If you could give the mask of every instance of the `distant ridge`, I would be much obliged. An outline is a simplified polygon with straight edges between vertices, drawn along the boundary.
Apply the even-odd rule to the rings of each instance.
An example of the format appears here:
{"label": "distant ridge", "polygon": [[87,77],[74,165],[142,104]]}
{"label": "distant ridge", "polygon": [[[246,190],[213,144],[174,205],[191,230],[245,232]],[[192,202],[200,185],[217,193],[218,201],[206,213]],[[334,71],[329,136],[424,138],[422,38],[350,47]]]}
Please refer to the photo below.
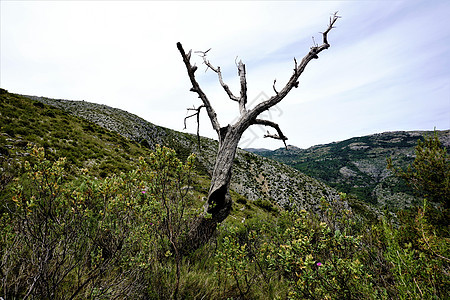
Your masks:
{"label": "distant ridge", "polygon": [[269,152],[272,151],[272,150],[264,148],[244,148],[243,150],[253,153]]}
{"label": "distant ridge", "polygon": [[[432,135],[434,131],[393,131],[352,138],[346,140],[327,144],[313,146],[307,149],[302,149],[295,147],[282,148],[272,151],[251,151],[257,154],[282,162],[341,191],[353,194],[363,200],[389,208],[396,207],[403,207],[417,201],[411,189],[394,177],[386,168],[386,159],[392,156],[393,162],[404,168],[414,160],[417,141],[427,135]],[[443,146],[450,148],[450,130],[436,131]]]}

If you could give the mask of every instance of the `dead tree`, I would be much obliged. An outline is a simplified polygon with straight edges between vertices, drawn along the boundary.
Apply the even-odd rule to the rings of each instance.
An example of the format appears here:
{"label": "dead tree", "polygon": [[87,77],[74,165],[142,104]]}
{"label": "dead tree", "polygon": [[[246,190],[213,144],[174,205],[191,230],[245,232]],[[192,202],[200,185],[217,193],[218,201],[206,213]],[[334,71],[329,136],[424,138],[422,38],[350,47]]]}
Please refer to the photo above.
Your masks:
{"label": "dead tree", "polygon": [[273,88],[275,95],[260,103],[251,109],[246,109],[247,97],[247,86],[245,65],[240,60],[237,64],[238,74],[240,81],[240,92],[238,96],[233,94],[228,85],[224,83],[220,67],[214,67],[207,59],[208,50],[200,53],[206,66],[217,74],[220,83],[230,100],[237,102],[239,106],[240,116],[235,123],[222,127],[219,123],[216,113],[206,95],[201,88],[195,77],[197,66],[192,65],[190,61],[192,50],[186,53],[181,44],[177,42],[177,47],[183,59],[192,87],[190,91],[198,94],[202,104],[196,108],[189,108],[195,112],[186,118],[197,116],[197,123],[201,109],[205,108],[213,128],[218,133],[219,147],[213,171],[209,193],[204,208],[204,214],[194,221],[185,244],[195,249],[207,242],[215,230],[217,224],[223,221],[230,213],[232,202],[229,191],[233,161],[235,157],[237,147],[243,133],[252,125],[261,125],[274,128],[278,134],[268,134],[264,136],[282,140],[286,146],[287,137],[282,132],[278,124],[268,120],[258,119],[260,114],[282,101],[291,90],[298,87],[299,83],[298,79],[310,61],[318,58],[319,53],[330,47],[327,36],[339,17],[335,12],[330,18],[329,26],[322,34],[322,45],[313,45],[299,64],[294,57],[294,68],[293,73],[284,87],[278,91],[275,86],[276,80],[274,81]]}

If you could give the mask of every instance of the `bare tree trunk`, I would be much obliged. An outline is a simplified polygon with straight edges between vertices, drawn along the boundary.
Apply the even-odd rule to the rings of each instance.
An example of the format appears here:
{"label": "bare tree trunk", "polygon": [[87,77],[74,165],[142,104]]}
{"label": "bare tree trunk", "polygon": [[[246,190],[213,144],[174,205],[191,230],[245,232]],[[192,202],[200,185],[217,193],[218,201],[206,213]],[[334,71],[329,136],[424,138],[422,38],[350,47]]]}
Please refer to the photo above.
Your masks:
{"label": "bare tree trunk", "polygon": [[217,74],[220,83],[230,100],[238,102],[240,117],[236,123],[221,128],[216,114],[208,98],[201,88],[195,77],[197,66],[190,63],[192,49],[186,54],[180,42],[176,45],[182,57],[192,85],[190,91],[197,93],[203,104],[198,107],[190,109],[196,112],[185,118],[185,124],[187,119],[196,115],[198,123],[201,109],[205,107],[213,129],[217,132],[219,139],[219,146],[212,177],[207,201],[204,206],[205,210],[203,214],[193,221],[183,250],[196,249],[208,241],[215,231],[217,224],[225,220],[230,213],[232,204],[229,188],[233,163],[238,145],[243,133],[252,125],[260,125],[272,127],[276,130],[277,134],[268,134],[264,136],[279,139],[285,143],[287,139],[281,131],[277,123],[267,120],[257,119],[260,114],[280,102],[293,88],[297,88],[299,84],[298,79],[310,61],[317,58],[320,52],[330,47],[328,42],[327,35],[339,17],[336,13],[330,18],[330,22],[326,31],[322,33],[323,39],[322,45],[314,45],[304,57],[300,63],[294,58],[294,71],[290,78],[283,88],[278,92],[275,86],[276,80],[274,80],[273,88],[275,95],[260,103],[250,110],[246,109],[247,97],[246,67],[240,60],[237,64],[238,72],[240,79],[240,96],[235,96],[223,80],[220,67],[215,67],[206,59],[206,55],[209,50],[200,53],[205,65]]}
{"label": "bare tree trunk", "polygon": [[219,143],[219,147],[211,180],[210,188],[207,200],[204,206],[204,213],[191,223],[191,227],[186,244],[187,248],[196,249],[208,241],[215,231],[217,224],[226,219],[230,213],[232,206],[232,200],[229,191],[229,187],[231,178],[233,162],[239,141],[244,130],[230,126],[222,128],[223,138]]}

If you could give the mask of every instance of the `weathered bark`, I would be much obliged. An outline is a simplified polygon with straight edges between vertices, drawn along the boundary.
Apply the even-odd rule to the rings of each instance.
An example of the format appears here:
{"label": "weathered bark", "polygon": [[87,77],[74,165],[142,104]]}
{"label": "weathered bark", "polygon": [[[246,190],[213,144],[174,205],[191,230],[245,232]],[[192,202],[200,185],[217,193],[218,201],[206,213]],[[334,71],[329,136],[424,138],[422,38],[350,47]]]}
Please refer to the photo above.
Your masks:
{"label": "weathered bark", "polygon": [[294,71],[286,85],[279,91],[275,88],[276,79],[274,80],[273,89],[276,94],[267,100],[260,103],[250,110],[246,109],[247,97],[246,66],[240,60],[237,65],[240,82],[240,96],[235,96],[223,80],[220,67],[214,67],[206,58],[206,54],[210,49],[204,52],[199,52],[203,58],[205,65],[217,74],[221,85],[231,100],[239,103],[240,118],[235,123],[221,128],[217,116],[208,98],[202,90],[195,77],[196,66],[191,65],[190,59],[192,51],[185,53],[181,43],[177,43],[177,47],[183,59],[192,85],[191,91],[197,93],[203,103],[198,108],[190,109],[197,112],[187,117],[198,116],[201,108],[205,108],[213,128],[217,133],[219,140],[219,147],[213,172],[208,197],[204,207],[204,213],[193,222],[186,241],[186,248],[196,249],[208,241],[215,231],[217,224],[226,219],[230,212],[232,203],[229,191],[233,162],[240,139],[245,131],[252,125],[260,125],[272,127],[276,130],[277,134],[268,133],[264,136],[282,140],[286,144],[287,137],[281,131],[277,123],[267,120],[257,119],[260,114],[281,101],[293,88],[297,88],[299,84],[298,79],[310,61],[317,58],[320,52],[330,47],[328,42],[327,35],[339,17],[336,13],[331,18],[327,29],[323,34],[323,42],[320,46],[314,45],[298,65],[294,57]]}
{"label": "weathered bark", "polygon": [[230,213],[232,205],[232,200],[229,191],[233,163],[240,138],[244,130],[231,126],[222,129],[223,137],[220,141],[212,176],[210,188],[207,200],[204,206],[204,213],[192,222],[190,231],[186,240],[185,251],[191,249],[196,249],[207,242],[213,234],[216,228],[217,224],[226,219]]}

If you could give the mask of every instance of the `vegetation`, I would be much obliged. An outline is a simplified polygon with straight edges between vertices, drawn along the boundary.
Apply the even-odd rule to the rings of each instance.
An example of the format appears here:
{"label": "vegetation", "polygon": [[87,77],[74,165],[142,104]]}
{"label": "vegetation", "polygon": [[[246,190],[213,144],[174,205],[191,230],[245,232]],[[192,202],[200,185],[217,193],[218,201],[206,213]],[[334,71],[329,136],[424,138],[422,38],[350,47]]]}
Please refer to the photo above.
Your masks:
{"label": "vegetation", "polygon": [[[177,159],[173,150],[158,148],[147,160],[141,159],[140,165],[136,170],[111,176],[101,180],[93,178],[86,169],[76,180],[68,180],[64,166],[67,161],[63,158],[53,162],[46,158],[43,148],[33,147],[30,162],[26,161],[24,165],[24,174],[11,186],[12,198],[4,204],[6,210],[2,216],[2,286],[4,298],[69,299],[125,297],[135,298],[152,292],[159,298],[177,297],[180,274],[181,255],[178,247],[193,213],[194,194],[190,192],[189,185],[193,161],[191,156],[184,165]],[[159,278],[161,286],[154,290],[146,278]],[[165,263],[173,258],[173,266]],[[164,291],[174,291],[168,294],[160,294]],[[169,280],[172,274],[176,280]],[[159,263],[165,266],[158,268]],[[175,271],[171,273],[172,266]]]}
{"label": "vegetation", "polygon": [[[203,212],[204,197],[208,194],[209,179],[197,167],[197,157],[159,146],[150,150],[92,124],[91,130],[80,131],[87,123],[50,107],[25,101],[20,97],[6,94],[9,99],[2,98],[1,138],[0,227],[0,297],[7,299],[325,299],[447,299],[450,288],[449,271],[450,256],[447,207],[429,201],[396,213],[376,214],[350,195],[343,194],[333,203],[322,199],[317,210],[306,211],[292,198],[282,207],[266,199],[250,200],[231,190],[233,205],[230,217],[219,225],[215,235],[209,242],[195,251],[184,247],[191,220]],[[414,168],[422,162],[435,157],[441,149],[427,139],[416,148],[424,154],[418,155],[410,170],[427,174],[427,168]],[[35,118],[48,126],[48,130],[33,135],[39,128],[19,128],[8,124],[17,124],[26,114],[36,114]],[[76,148],[65,147],[64,137],[53,138],[63,133],[61,120],[65,120],[78,131],[66,135],[80,134]],[[428,199],[442,189],[442,185],[429,185],[434,188],[422,192]],[[105,152],[98,157],[89,148],[96,145]],[[100,166],[106,162],[109,166],[102,175]],[[448,173],[443,173],[438,182],[446,182]],[[20,114],[13,118],[15,104]],[[75,161],[63,156],[73,154]],[[52,116],[42,115],[48,109]],[[52,117],[55,123],[47,122]],[[416,185],[419,193],[422,186]]]}
{"label": "vegetation", "polygon": [[[196,170],[209,180],[214,167],[215,158],[217,154],[218,142],[208,138],[200,137],[201,150],[198,146],[198,138],[194,135],[180,132],[157,126],[137,116],[122,110],[84,101],[76,101],[52,99],[43,97],[10,95],[6,94],[9,99],[19,99],[25,103],[32,101],[56,107],[71,115],[79,117],[77,121],[83,127],[95,124],[114,136],[114,133],[121,135],[118,140],[124,137],[139,144],[143,148],[148,147],[153,150],[157,144],[163,145],[175,150],[180,159],[184,160],[192,153],[196,153]],[[250,200],[263,199],[274,201],[280,205],[284,203],[286,199],[292,198],[308,207],[313,207],[317,206],[322,196],[329,200],[338,197],[338,193],[331,188],[285,165],[242,150],[238,149],[234,161],[230,187]],[[130,153],[126,154],[133,160],[128,163],[132,164],[138,159]],[[39,128],[40,124],[35,122],[30,122],[31,128]],[[46,122],[48,116],[40,115],[39,122]],[[27,110],[21,113],[21,118],[27,119]],[[108,151],[104,151],[102,159],[107,160]],[[110,165],[115,163],[116,159],[109,159]],[[104,149],[108,149],[111,145],[103,144]],[[86,164],[91,165],[96,162],[89,160]],[[209,181],[205,187],[208,192]],[[26,146],[26,141],[21,145]],[[130,145],[130,150],[134,148]]]}
{"label": "vegetation", "polygon": [[419,140],[417,147],[415,149],[416,157],[413,163],[405,171],[400,168],[395,168],[391,158],[388,162],[388,167],[395,172],[395,174],[406,181],[420,196],[428,199],[433,202],[443,203],[448,209],[450,204],[450,156],[447,151],[442,145],[439,139],[436,130],[433,136],[426,137],[423,141]]}
{"label": "vegetation", "polygon": [[24,172],[9,188],[14,196],[3,204],[5,209],[1,217],[1,278],[1,295],[6,299],[28,298],[33,299],[92,299],[121,297],[158,299],[177,298],[301,299],[332,299],[391,298],[444,299],[449,288],[448,274],[449,260],[448,236],[439,236],[427,217],[428,204],[402,215],[397,226],[382,217],[367,230],[367,225],[349,210],[323,202],[320,216],[293,207],[290,211],[283,210],[275,214],[265,213],[266,207],[257,214],[244,222],[225,222],[219,228],[219,234],[215,240],[193,253],[179,248],[188,229],[189,221],[200,211],[202,194],[191,188],[193,156],[183,163],[177,159],[174,150],[158,147],[146,160],[141,158],[139,167],[135,170],[96,180],[85,168],[75,179],[70,179],[64,167],[67,162],[64,158],[53,161],[47,160],[43,148],[33,147],[29,161],[23,165]]}

